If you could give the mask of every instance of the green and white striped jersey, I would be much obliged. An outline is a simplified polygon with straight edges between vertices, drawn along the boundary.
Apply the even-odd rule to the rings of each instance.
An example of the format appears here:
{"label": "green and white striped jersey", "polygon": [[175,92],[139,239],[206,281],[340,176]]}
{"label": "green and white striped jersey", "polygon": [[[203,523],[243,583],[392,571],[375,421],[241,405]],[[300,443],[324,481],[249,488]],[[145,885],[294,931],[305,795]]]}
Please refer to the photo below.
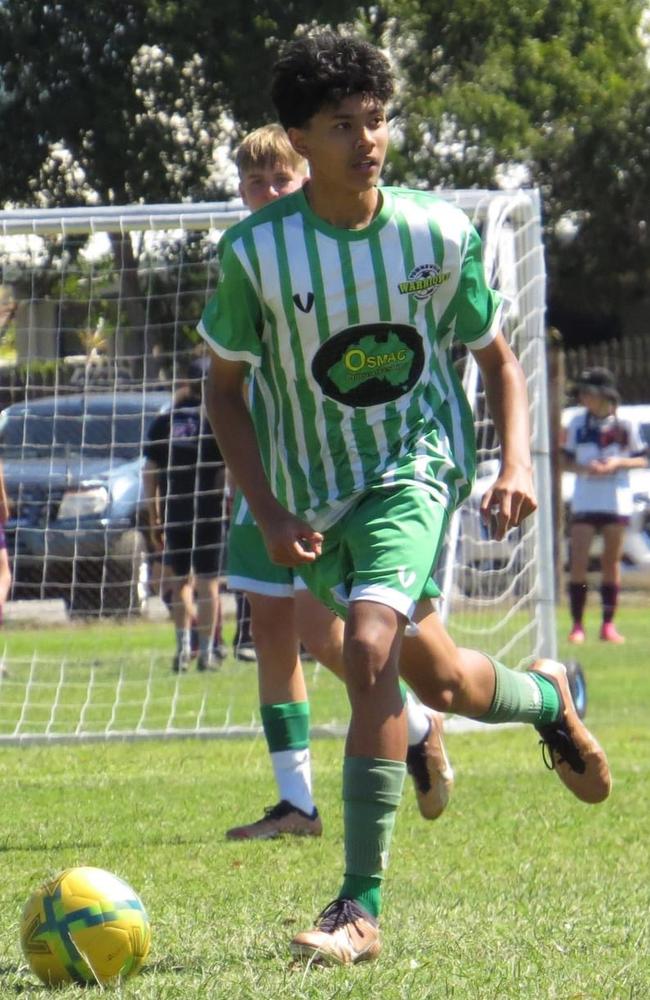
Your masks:
{"label": "green and white striped jersey", "polygon": [[472,415],[449,354],[454,337],[474,349],[486,346],[495,337],[499,297],[485,283],[479,236],[463,212],[431,193],[381,187],[382,208],[371,224],[360,231],[334,228],[312,212],[302,190],[277,200],[228,230],[220,240],[220,274],[217,290],[204,311],[198,331],[222,358],[254,365],[251,411],[267,476],[279,501],[320,530],[330,526],[357,497],[369,488],[410,483],[426,489],[450,509],[468,494],[476,467]]}

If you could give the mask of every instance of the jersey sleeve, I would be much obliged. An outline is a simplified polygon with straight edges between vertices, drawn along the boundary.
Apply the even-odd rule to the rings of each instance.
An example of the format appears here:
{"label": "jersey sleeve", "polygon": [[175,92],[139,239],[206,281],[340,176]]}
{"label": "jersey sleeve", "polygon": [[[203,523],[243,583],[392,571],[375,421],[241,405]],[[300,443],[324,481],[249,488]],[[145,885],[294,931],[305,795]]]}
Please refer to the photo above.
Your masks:
{"label": "jersey sleeve", "polygon": [[501,312],[502,302],[501,296],[487,285],[483,262],[481,240],[475,228],[470,226],[468,232],[467,245],[462,263],[460,280],[456,295],[455,311],[456,315],[455,334],[460,341],[472,349],[479,349],[487,346],[496,336],[498,325],[495,321]]}
{"label": "jersey sleeve", "polygon": [[[216,291],[206,306],[198,327],[199,332],[214,351],[225,360],[245,362],[254,366],[260,366],[262,347],[260,335],[263,324],[261,303],[250,276],[237,253],[225,236],[220,245],[220,271]],[[241,253],[246,254],[240,240]]]}

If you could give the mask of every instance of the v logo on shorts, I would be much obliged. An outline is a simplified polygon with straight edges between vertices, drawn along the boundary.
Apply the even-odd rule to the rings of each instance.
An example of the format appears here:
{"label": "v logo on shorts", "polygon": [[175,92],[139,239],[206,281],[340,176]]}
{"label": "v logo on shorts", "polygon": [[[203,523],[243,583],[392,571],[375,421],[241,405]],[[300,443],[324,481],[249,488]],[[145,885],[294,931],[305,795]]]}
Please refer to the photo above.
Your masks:
{"label": "v logo on shorts", "polygon": [[415,581],[416,575],[414,571],[409,572],[405,566],[403,566],[398,568],[398,576],[400,583],[404,589],[408,589]]}
{"label": "v logo on shorts", "polygon": [[293,300],[298,309],[305,313],[309,313],[313,307],[314,301],[314,293],[310,291],[307,296],[306,304],[303,304],[300,294],[297,293],[293,295]]}

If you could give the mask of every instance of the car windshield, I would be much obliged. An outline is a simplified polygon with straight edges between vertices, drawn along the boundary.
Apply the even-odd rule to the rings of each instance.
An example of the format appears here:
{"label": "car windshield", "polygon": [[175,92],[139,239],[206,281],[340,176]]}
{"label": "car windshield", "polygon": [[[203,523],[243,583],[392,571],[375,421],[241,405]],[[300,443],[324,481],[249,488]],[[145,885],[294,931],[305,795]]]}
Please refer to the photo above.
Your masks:
{"label": "car windshield", "polygon": [[73,415],[61,413],[33,412],[28,411],[5,415],[6,422],[0,429],[3,456],[26,458],[44,456],[63,457],[73,454],[89,458],[115,457],[126,461],[137,459],[141,453],[141,444],[154,415],[140,412]]}

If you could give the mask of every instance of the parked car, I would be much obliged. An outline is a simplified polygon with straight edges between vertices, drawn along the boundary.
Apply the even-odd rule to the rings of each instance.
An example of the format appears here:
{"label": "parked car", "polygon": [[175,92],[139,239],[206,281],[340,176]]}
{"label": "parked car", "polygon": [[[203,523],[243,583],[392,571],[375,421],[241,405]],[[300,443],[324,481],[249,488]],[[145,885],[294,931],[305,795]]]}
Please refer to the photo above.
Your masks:
{"label": "parked car", "polygon": [[[624,537],[623,560],[623,569],[650,571],[650,467],[630,470],[630,480],[633,491],[634,511]],[[650,449],[650,404],[625,404],[617,407],[617,413],[622,417],[633,418],[639,423],[642,437]],[[575,483],[575,473],[564,472],[562,476],[561,491],[566,514],[565,521],[568,525],[570,514],[570,505]],[[563,409],[561,420],[563,427],[567,427],[574,415],[580,411],[581,407],[573,406]],[[594,543],[592,557],[597,563],[602,547],[602,541],[599,536]]]}
{"label": "parked car", "polygon": [[155,416],[171,404],[170,392],[119,391],[52,396],[11,405],[0,413],[0,449],[12,515],[5,527],[14,580],[13,598],[63,597],[73,613],[122,613],[139,610],[143,599],[142,584],[146,582],[145,545],[139,526],[142,509],[142,443]]}

